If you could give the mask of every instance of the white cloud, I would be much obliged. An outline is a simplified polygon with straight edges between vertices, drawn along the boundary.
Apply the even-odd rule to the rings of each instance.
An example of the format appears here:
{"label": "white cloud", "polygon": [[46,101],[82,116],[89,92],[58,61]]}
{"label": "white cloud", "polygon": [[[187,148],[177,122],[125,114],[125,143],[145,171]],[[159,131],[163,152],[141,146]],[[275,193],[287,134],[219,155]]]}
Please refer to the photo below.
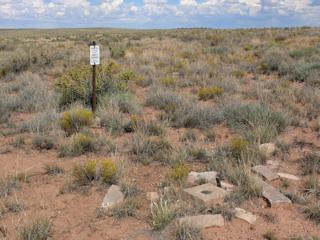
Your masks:
{"label": "white cloud", "polygon": [[196,0],[180,0],[180,4],[183,5],[197,5],[197,4]]}
{"label": "white cloud", "polygon": [[294,24],[320,26],[320,0],[313,1],[307,0],[206,0],[199,1],[193,0],[181,0],[174,6],[170,0],[143,0],[144,5],[140,6],[134,3],[136,0],[130,0],[130,4],[123,0],[94,0],[100,3],[98,6],[90,4],[89,0],[51,0],[50,3],[45,3],[44,0],[0,0],[0,27],[6,27],[1,25],[2,20],[19,21],[23,22],[32,21],[44,25],[49,22],[58,27],[66,23],[71,27],[76,27],[97,26],[87,24],[101,24],[98,26],[127,27],[132,27],[136,28],[143,27],[156,28],[179,27],[189,26],[210,27],[214,28],[221,27],[221,23],[229,22],[229,27],[269,27],[270,23],[283,22],[280,24],[291,26]]}
{"label": "white cloud", "polygon": [[167,0],[143,0],[143,3],[146,4],[166,4],[167,2]]}

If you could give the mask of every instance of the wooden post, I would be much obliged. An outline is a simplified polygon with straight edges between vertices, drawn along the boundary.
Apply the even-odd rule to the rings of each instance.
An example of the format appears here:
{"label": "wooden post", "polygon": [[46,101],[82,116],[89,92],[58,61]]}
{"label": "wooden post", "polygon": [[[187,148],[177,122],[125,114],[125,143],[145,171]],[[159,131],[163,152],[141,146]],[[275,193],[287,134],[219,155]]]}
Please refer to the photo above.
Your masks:
{"label": "wooden post", "polygon": [[[94,63],[93,68],[93,81],[92,79],[93,83],[92,81],[93,85],[93,89],[92,104],[92,111],[95,116],[96,106],[96,80],[95,82],[96,74],[96,66]],[[93,41],[93,45],[95,48],[96,43],[97,42]]]}

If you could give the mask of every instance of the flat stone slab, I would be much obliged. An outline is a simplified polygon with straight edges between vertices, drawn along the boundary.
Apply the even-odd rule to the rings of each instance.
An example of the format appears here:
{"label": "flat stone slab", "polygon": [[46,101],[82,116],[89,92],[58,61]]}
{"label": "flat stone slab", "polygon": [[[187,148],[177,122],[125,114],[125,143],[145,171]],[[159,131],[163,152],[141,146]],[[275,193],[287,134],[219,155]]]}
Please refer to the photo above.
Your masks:
{"label": "flat stone slab", "polygon": [[221,181],[221,187],[225,190],[230,193],[235,191],[239,188],[237,186],[227,183],[223,181]]}
{"label": "flat stone slab", "polygon": [[206,181],[215,185],[217,184],[216,182],[216,178],[218,175],[218,173],[214,171],[211,171],[207,172],[190,172],[188,175],[188,181],[189,183],[193,183],[200,179],[205,179]]}
{"label": "flat stone slab", "polygon": [[259,165],[252,167],[252,171],[257,173],[265,178],[269,181],[272,181],[279,178],[280,177],[276,174],[275,174],[270,170],[264,166],[260,165]]}
{"label": "flat stone slab", "polygon": [[235,208],[236,217],[241,219],[251,224],[255,224],[256,220],[257,220],[257,216],[253,214],[250,212],[248,212],[243,209],[239,208]]}
{"label": "flat stone slab", "polygon": [[296,176],[291,174],[283,173],[278,173],[276,174],[282,178],[284,178],[292,180],[300,180],[299,177]]}
{"label": "flat stone slab", "polygon": [[223,204],[225,198],[229,193],[225,190],[214,185],[210,183],[206,183],[208,184],[205,184],[183,190],[182,199],[186,201],[191,201],[198,204],[203,204],[207,206],[207,207],[211,207],[216,205]]}
{"label": "flat stone slab", "polygon": [[103,208],[108,208],[123,201],[124,199],[124,195],[121,191],[121,189],[120,187],[116,185],[112,185],[105,196],[103,200],[102,207]]}
{"label": "flat stone slab", "polygon": [[220,227],[224,225],[224,219],[222,215],[221,214],[218,214],[214,215],[202,215],[196,216],[184,217],[179,219],[179,225],[185,225],[183,224],[189,225],[196,226],[204,228],[213,227],[215,226]]}
{"label": "flat stone slab", "polygon": [[276,207],[274,208],[280,207],[284,207],[290,209],[292,205],[292,204],[291,200],[277,190],[277,189],[258,178],[256,176],[255,180],[263,187],[263,194],[262,192],[263,197],[267,199],[270,207]]}

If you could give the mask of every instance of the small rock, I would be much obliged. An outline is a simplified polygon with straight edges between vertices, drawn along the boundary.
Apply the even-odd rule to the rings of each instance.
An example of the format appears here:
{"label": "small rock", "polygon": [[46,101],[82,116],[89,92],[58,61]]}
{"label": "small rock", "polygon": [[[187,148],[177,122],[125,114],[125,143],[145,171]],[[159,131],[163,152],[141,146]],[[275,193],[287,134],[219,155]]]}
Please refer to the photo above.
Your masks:
{"label": "small rock", "polygon": [[196,216],[184,217],[179,219],[179,225],[187,224],[188,225],[196,226],[204,228],[212,227],[216,226],[220,227],[224,225],[224,219],[221,214],[218,214],[214,215],[202,215]]}
{"label": "small rock", "polygon": [[112,185],[108,191],[108,192],[105,196],[103,200],[102,207],[103,208],[108,208],[123,201],[124,199],[124,195],[121,191],[121,189],[120,187],[116,185]]}
{"label": "small rock", "polygon": [[275,174],[267,168],[266,167],[261,165],[257,165],[257,166],[252,167],[252,170],[260,175],[261,175],[269,181],[272,181],[279,178],[279,176]]}
{"label": "small rock", "polygon": [[286,178],[292,180],[299,180],[299,177],[298,177],[294,175],[283,173],[277,173],[277,175],[278,175],[282,178]]}
{"label": "small rock", "polygon": [[227,183],[223,181],[221,181],[221,187],[228,192],[233,192],[237,190],[238,188],[237,186]]}
{"label": "small rock", "polygon": [[267,159],[270,159],[275,151],[276,149],[276,147],[274,143],[264,143],[259,146],[259,149],[260,153],[261,153],[266,156]]}
{"label": "small rock", "polygon": [[256,220],[257,220],[257,216],[252,214],[251,212],[248,212],[243,209],[239,208],[235,208],[236,216],[236,217],[246,221],[251,224],[255,224]]}
{"label": "small rock", "polygon": [[158,200],[159,198],[158,193],[156,192],[148,192],[146,195],[147,200],[152,201],[150,202],[154,202]]}
{"label": "small rock", "polygon": [[208,172],[190,172],[188,175],[188,183],[194,183],[198,180],[200,179],[204,179],[205,181],[213,184],[216,185],[216,179],[218,175],[218,173],[214,171],[210,171]]}

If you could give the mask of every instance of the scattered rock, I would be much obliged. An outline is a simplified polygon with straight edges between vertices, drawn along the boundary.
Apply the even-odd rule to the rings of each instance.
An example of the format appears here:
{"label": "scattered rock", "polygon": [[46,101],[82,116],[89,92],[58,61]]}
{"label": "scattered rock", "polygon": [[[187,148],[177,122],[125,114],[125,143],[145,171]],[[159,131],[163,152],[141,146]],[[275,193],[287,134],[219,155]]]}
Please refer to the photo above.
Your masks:
{"label": "scattered rock", "polygon": [[152,201],[150,202],[154,202],[158,200],[159,198],[158,193],[156,192],[148,192],[146,195],[147,200]]}
{"label": "scattered rock", "polygon": [[186,201],[191,201],[198,204],[204,204],[208,207],[211,207],[219,204],[223,204],[225,198],[229,193],[225,190],[214,185],[210,183],[206,183],[208,184],[205,184],[183,190],[182,199]]}
{"label": "scattered rock", "polygon": [[108,208],[123,201],[124,199],[124,195],[121,191],[121,189],[120,187],[116,185],[112,185],[108,191],[108,192],[105,196],[103,200],[102,207],[103,208]]}
{"label": "scattered rock", "polygon": [[190,172],[188,176],[188,182],[190,183],[194,183],[198,180],[200,179],[204,179],[205,181],[213,184],[216,185],[216,179],[218,175],[218,173],[214,171],[211,171],[207,172]]}
{"label": "scattered rock", "polygon": [[267,199],[268,202],[270,207],[275,207],[275,208],[279,207],[283,207],[289,209],[291,209],[292,204],[291,200],[277,190],[277,189],[263,181],[259,178],[256,177],[255,179],[263,188],[263,194],[262,192],[263,197]]}
{"label": "scattered rock", "polygon": [[255,224],[256,220],[257,220],[257,216],[252,214],[251,212],[248,212],[243,209],[239,208],[235,208],[236,215],[235,215],[236,217],[246,221],[251,224]]}
{"label": "scattered rock", "polygon": [[279,178],[280,177],[276,174],[275,174],[267,168],[266,167],[261,165],[258,165],[253,167],[252,166],[252,170],[265,178],[269,181],[272,181]]}
{"label": "scattered rock", "polygon": [[298,178],[297,176],[285,173],[277,173],[277,175],[278,175],[282,178],[286,178],[292,180],[299,180],[299,176]]}
{"label": "scattered rock", "polygon": [[215,215],[202,215],[196,216],[184,217],[179,219],[179,225],[186,224],[194,226],[196,226],[204,228],[213,227],[215,226],[220,227],[224,225],[224,219],[222,215],[221,214],[217,214]]}
{"label": "scattered rock", "polygon": [[267,159],[270,159],[275,151],[276,149],[276,147],[274,143],[264,143],[259,146],[259,150],[261,154],[265,155]]}
{"label": "scattered rock", "polygon": [[233,192],[237,190],[238,188],[237,186],[227,183],[223,181],[221,181],[221,185],[223,189],[230,193],[231,192]]}

